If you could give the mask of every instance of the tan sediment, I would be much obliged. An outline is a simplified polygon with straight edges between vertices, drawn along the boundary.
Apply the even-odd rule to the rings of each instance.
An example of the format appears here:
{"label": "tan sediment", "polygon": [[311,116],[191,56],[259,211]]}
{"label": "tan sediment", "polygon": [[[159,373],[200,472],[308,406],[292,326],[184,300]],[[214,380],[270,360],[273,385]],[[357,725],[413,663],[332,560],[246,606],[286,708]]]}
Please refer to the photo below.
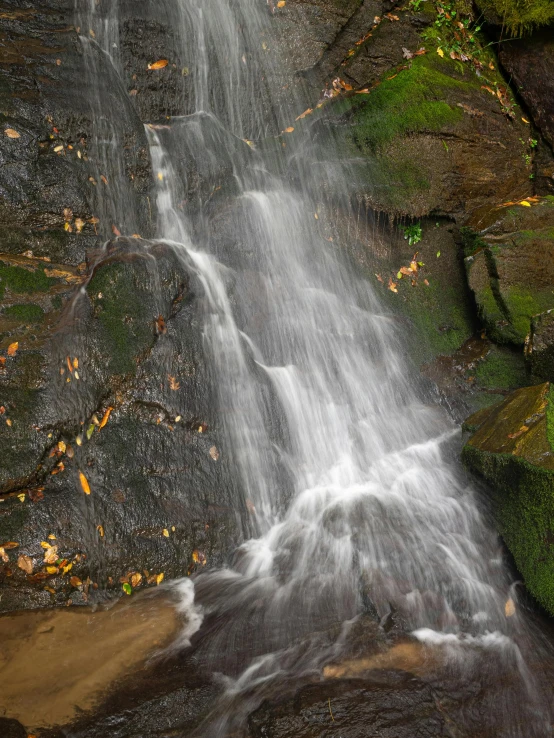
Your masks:
{"label": "tan sediment", "polygon": [[11,614],[0,618],[0,716],[18,719],[28,731],[68,723],[81,712],[92,709],[115,683],[124,676],[141,667],[157,650],[168,644],[178,627],[178,617],[172,604],[167,598],[135,597],[121,602],[108,610],[72,608]]}

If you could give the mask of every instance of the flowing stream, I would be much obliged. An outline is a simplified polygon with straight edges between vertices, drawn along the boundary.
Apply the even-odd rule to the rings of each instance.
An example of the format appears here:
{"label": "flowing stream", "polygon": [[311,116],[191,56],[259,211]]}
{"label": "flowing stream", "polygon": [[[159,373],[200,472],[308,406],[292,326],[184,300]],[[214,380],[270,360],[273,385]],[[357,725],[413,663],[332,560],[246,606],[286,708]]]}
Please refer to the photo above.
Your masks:
{"label": "flowing stream", "polygon": [[[506,601],[516,600],[496,537],[481,515],[473,491],[455,458],[459,433],[431,394],[424,390],[404,354],[395,318],[385,312],[369,283],[360,280],[321,233],[321,220],[332,220],[342,174],[335,171],[333,189],[303,157],[289,155],[284,138],[271,138],[303,109],[291,93],[288,105],[271,91],[278,78],[278,49],[270,31],[270,9],[264,0],[168,0],[162,4],[190,57],[180,116],[146,124],[156,187],[159,240],[169,242],[203,286],[205,344],[219,397],[220,418],[237,476],[237,487],[250,514],[250,531],[227,568],[206,572],[180,585],[189,624],[180,645],[194,636],[197,658],[223,676],[225,694],[197,735],[225,736],[240,728],[246,715],[268,694],[303,674],[315,674],[339,657],[350,627],[364,611],[383,623],[395,611],[407,632],[440,654],[449,676],[483,685],[503,674],[516,675],[515,684],[500,693],[498,735],[525,737],[551,735],[549,706],[527,663],[541,645],[519,608],[507,618]],[[85,48],[96,43],[119,70],[117,1],[112,0],[107,14],[92,0],[80,14],[79,26],[94,30],[94,40],[83,31]],[[209,187],[220,172],[227,172],[224,200],[225,237],[215,236],[200,209],[199,187]],[[96,149],[104,170],[121,182],[120,143],[106,111],[98,110]],[[123,192],[102,207],[104,221],[124,223],[127,232],[135,231],[132,197]],[[91,96],[98,62],[90,56]],[[337,627],[336,636],[323,642],[317,635]],[[320,161],[332,159],[328,150],[314,153]],[[273,145],[250,144],[266,137]]]}

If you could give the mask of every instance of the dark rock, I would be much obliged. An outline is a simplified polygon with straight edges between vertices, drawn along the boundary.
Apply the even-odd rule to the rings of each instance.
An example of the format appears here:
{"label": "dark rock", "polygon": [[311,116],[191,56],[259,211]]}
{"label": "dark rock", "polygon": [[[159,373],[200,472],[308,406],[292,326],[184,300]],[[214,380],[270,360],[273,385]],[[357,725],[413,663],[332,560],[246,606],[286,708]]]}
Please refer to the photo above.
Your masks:
{"label": "dark rock", "polygon": [[532,373],[537,377],[546,380],[554,382],[554,309],[533,317],[531,324],[531,331],[529,335],[529,339],[525,347],[525,351]]}
{"label": "dark rock", "polygon": [[466,421],[465,428],[473,434],[464,447],[462,457],[466,464],[490,483],[494,492],[494,509],[502,535],[529,590],[550,613],[554,613],[554,508],[554,393],[549,383],[517,390],[500,403],[475,413]]}
{"label": "dark rock", "polygon": [[[88,584],[75,588],[68,580],[74,574],[87,583],[89,576],[101,591],[110,586],[121,593],[120,578],[131,571],[143,572],[143,582],[162,572],[167,577],[182,576],[197,568],[191,553],[196,548],[210,565],[221,563],[240,535],[236,491],[231,487],[228,463],[217,433],[216,403],[198,329],[199,284],[192,286],[186,266],[168,247],[121,238],[97,258],[87,278],[86,291],[79,289],[68,299],[63,311],[46,315],[38,351],[24,339],[16,355],[8,358],[3,376],[5,413],[0,431],[4,447],[3,484],[4,499],[0,511],[0,539],[18,542],[19,547],[2,566],[2,610],[64,601],[69,597],[80,602],[97,590]],[[73,564],[71,571],[46,572],[42,545],[49,534],[55,535],[60,559]],[[29,575],[16,566],[20,554],[33,558],[33,573]],[[79,473],[85,474],[92,493],[85,495]]]}
{"label": "dark rock", "polygon": [[28,734],[23,725],[16,720],[0,717],[0,735],[4,738],[27,738]]}
{"label": "dark rock", "polygon": [[512,83],[525,103],[537,127],[553,148],[554,146],[554,32],[552,28],[535,31],[532,35],[526,35],[521,38],[507,41],[499,45],[499,60],[512,79]]}

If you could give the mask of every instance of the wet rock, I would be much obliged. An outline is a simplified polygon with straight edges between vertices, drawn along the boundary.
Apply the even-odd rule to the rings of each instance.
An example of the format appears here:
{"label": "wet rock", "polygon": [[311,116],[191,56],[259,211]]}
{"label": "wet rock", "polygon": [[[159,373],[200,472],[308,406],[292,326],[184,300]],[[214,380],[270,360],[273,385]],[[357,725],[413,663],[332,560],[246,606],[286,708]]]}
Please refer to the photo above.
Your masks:
{"label": "wet rock", "polygon": [[[200,285],[192,285],[186,265],[169,248],[132,239],[118,239],[91,264],[85,290],[76,289],[61,310],[46,313],[38,352],[22,332],[20,350],[7,359],[2,378],[4,410],[0,431],[6,453],[3,468],[3,501],[0,508],[0,540],[19,544],[3,563],[0,578],[4,590],[0,607],[5,610],[70,601],[79,602],[108,587],[116,592],[136,574],[133,587],[159,583],[158,576],[183,576],[206,564],[219,564],[240,535],[236,492],[231,485],[228,463],[217,432],[217,409],[198,325]],[[57,555],[51,557],[41,542],[55,541]],[[19,556],[29,557],[30,568],[18,566]],[[9,341],[22,329],[19,324]]]}
{"label": "wet rock", "polygon": [[3,738],[27,738],[28,734],[24,727],[17,720],[0,717],[0,731]]}
{"label": "wet rock", "polygon": [[512,77],[514,86],[516,87],[531,115],[535,124],[547,141],[554,147],[554,31],[551,27],[535,31],[533,34],[516,39],[507,41],[499,45],[499,59],[507,73]]}
{"label": "wet rock", "polygon": [[293,697],[274,704],[265,702],[249,719],[249,735],[255,738],[322,738],[340,733],[345,738],[365,738],[369,736],[381,736],[385,738],[411,738],[416,735],[428,738],[448,735],[446,718],[437,707],[431,687],[408,673],[392,671],[377,671],[363,679],[355,680],[344,679],[306,686]]}
{"label": "wet rock", "polygon": [[533,316],[554,307],[554,296],[551,289],[554,279],[554,203],[550,197],[525,203],[514,203],[510,206],[494,210],[477,219],[477,233],[466,232],[467,250],[466,264],[469,285],[474,292],[480,315],[492,339],[500,343],[523,344],[530,331]]}
{"label": "wet rock", "polygon": [[[3,21],[2,40],[0,47],[2,116],[0,142],[0,234],[3,252],[17,254],[32,251],[33,255],[75,265],[83,260],[85,251],[98,243],[98,233],[111,233],[111,223],[102,222],[97,189],[105,186],[96,170],[99,163],[94,146],[94,100],[81,92],[86,75],[84,49],[73,26],[74,3],[63,0],[50,0],[34,10],[22,2],[11,2],[11,11]],[[145,198],[151,181],[144,131],[132,109],[114,100],[117,84],[113,69],[92,41],[89,50],[99,63],[98,85],[102,85],[108,105],[107,124],[119,134],[123,164],[143,235],[148,235],[147,219],[139,217],[149,209],[138,205]],[[10,137],[4,133],[8,129],[14,130],[19,137]]]}
{"label": "wet rock", "polygon": [[473,434],[463,448],[462,457],[469,468],[485,478],[493,488],[494,509],[502,535],[529,590],[544,607],[554,614],[554,531],[552,527],[554,491],[554,393],[549,383],[518,389],[501,402],[474,414],[466,421],[465,429]]}
{"label": "wet rock", "polygon": [[528,341],[525,347],[525,351],[532,373],[539,378],[551,381],[554,381],[554,309],[533,317]]}

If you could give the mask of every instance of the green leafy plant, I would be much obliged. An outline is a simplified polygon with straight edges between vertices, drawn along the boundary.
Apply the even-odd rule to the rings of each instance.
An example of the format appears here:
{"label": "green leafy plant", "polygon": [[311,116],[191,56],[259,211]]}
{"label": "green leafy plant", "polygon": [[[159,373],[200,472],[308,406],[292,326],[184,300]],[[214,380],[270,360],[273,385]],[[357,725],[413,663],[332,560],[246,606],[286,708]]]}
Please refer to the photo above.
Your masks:
{"label": "green leafy plant", "polygon": [[422,229],[420,223],[407,226],[402,229],[404,233],[404,237],[408,242],[410,246],[414,245],[420,242],[422,238]]}

